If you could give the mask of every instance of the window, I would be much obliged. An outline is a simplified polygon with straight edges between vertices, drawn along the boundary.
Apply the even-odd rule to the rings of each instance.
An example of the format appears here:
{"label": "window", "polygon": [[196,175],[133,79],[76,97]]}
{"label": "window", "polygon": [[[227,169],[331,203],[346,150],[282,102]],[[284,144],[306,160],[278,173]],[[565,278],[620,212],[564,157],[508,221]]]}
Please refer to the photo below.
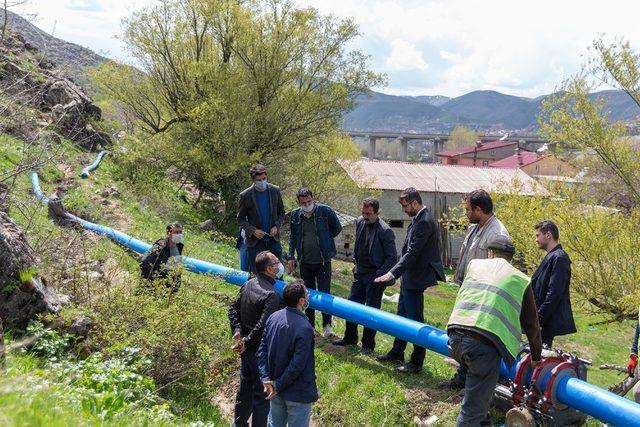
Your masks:
{"label": "window", "polygon": [[449,164],[454,165],[458,164],[458,159],[454,159],[452,158],[450,159],[449,160]]}
{"label": "window", "polygon": [[490,152],[491,156],[495,156],[496,152],[495,150],[491,150]]}
{"label": "window", "polygon": [[403,224],[404,225],[402,220],[390,220],[388,223],[388,225],[392,228],[403,228]]}
{"label": "window", "polygon": [[540,166],[539,165],[535,165],[535,170],[537,173],[540,169]]}
{"label": "window", "polygon": [[489,161],[487,160],[483,160],[483,167],[485,167],[489,166]]}

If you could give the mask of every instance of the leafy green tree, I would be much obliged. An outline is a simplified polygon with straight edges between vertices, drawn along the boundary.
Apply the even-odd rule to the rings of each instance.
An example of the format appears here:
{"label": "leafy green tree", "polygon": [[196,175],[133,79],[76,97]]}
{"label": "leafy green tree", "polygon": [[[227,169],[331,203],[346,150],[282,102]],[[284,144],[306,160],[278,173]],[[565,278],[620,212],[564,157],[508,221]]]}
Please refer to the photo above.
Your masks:
{"label": "leafy green tree", "polygon": [[102,66],[95,75],[98,87],[120,104],[140,130],[146,133],[145,141],[153,155],[165,158],[163,162],[186,176],[202,191],[220,194],[229,202],[234,199],[249,165],[258,161],[269,165],[296,151],[304,153],[333,136],[339,127],[343,113],[352,107],[357,94],[383,82],[383,78],[368,70],[366,56],[360,51],[348,50],[347,45],[359,32],[353,20],[339,20],[331,16],[322,16],[313,8],[300,9],[287,0],[261,0],[242,2],[227,0],[164,0],[160,4],[145,8],[126,21],[123,38],[140,69],[114,64]]}
{"label": "leafy green tree", "polygon": [[463,126],[456,126],[451,132],[448,139],[447,144],[447,149],[453,149],[465,147],[474,146],[478,140],[479,134],[471,129],[467,128]]}

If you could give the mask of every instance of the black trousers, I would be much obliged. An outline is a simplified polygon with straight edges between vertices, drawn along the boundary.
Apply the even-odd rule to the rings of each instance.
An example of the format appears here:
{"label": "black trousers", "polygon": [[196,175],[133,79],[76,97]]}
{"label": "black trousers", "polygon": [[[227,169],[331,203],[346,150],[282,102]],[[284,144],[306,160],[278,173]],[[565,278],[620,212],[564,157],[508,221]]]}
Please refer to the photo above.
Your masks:
{"label": "black trousers", "polygon": [[[420,290],[408,290],[401,286],[397,312],[398,315],[407,318],[424,323],[424,291]],[[422,366],[426,352],[425,348],[414,344],[410,360],[418,366]],[[395,338],[390,354],[399,357],[404,358],[404,353],[408,342]]]}
{"label": "black trousers", "polygon": [[240,385],[236,397],[236,401],[234,411],[234,421],[233,425],[238,427],[247,426],[249,418],[252,417],[252,426],[257,427],[265,427],[267,424],[267,420],[269,412],[269,403],[265,398],[262,382],[260,380],[258,366],[257,353],[258,347],[245,350],[241,355],[241,372]]}
{"label": "black trousers", "polygon": [[[305,287],[327,293],[330,293],[331,277],[331,261],[328,261],[323,264],[309,264],[301,263],[300,268],[301,279],[304,281]],[[308,308],[305,312],[312,326],[315,326],[315,309]],[[332,318],[330,314],[322,313],[322,326],[330,325]]]}
{"label": "black trousers", "polygon": [[[355,273],[354,279],[348,299],[352,301],[376,308],[380,308],[383,294],[385,286],[381,284],[375,284],[374,280],[376,276],[375,272],[371,273]],[[362,336],[362,348],[375,349],[375,341],[376,331],[365,327]],[[357,344],[358,338],[357,324],[347,321],[344,339]]]}

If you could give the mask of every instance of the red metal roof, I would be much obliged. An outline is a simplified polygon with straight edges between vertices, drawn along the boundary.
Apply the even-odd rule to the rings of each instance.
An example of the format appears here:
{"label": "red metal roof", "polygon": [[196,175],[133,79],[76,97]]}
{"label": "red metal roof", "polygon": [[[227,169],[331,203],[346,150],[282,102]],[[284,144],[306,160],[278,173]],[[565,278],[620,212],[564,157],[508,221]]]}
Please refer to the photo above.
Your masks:
{"label": "red metal roof", "polygon": [[354,181],[362,188],[366,188],[386,190],[403,190],[408,187],[415,187],[418,191],[464,194],[483,187],[486,191],[511,192],[510,185],[517,181],[521,186],[517,193],[524,195],[548,195],[547,191],[534,179],[519,169],[486,168],[448,165],[362,159],[355,162],[341,162],[342,167],[346,170]]}
{"label": "red metal roof", "polygon": [[440,152],[435,154],[436,156],[443,157],[452,157],[464,154],[467,154],[475,152],[480,152],[484,151],[518,144],[518,142],[510,141],[491,141],[493,142],[488,142],[477,145],[450,150]]}
{"label": "red metal roof", "polygon": [[540,155],[534,152],[532,152],[521,150],[519,154],[515,154],[511,156],[497,161],[490,164],[489,167],[504,168],[519,168],[530,164],[549,156],[547,155]]}

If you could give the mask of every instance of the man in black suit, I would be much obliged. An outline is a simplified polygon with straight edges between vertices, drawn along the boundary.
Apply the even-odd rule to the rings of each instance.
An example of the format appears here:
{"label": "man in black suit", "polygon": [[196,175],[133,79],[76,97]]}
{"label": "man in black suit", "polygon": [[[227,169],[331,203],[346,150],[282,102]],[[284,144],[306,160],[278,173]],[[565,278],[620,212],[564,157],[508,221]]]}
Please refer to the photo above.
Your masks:
{"label": "man in black suit", "polygon": [[244,231],[248,251],[249,271],[255,273],[255,259],[258,252],[269,251],[276,255],[278,259],[282,259],[282,247],[279,240],[279,231],[284,222],[285,214],[284,206],[279,187],[267,182],[267,171],[264,165],[253,165],[249,173],[254,184],[240,193],[237,217],[238,224]]}
{"label": "man in black suit", "polygon": [[535,225],[536,235],[536,242],[540,249],[546,250],[547,254],[531,278],[531,286],[534,292],[540,325],[543,344],[551,348],[555,336],[570,334],[577,331],[574,321],[570,299],[571,262],[569,257],[558,242],[559,238],[559,231],[557,226],[553,221],[545,220]]}
{"label": "man in black suit", "polygon": [[[355,264],[354,271],[354,279],[349,297],[349,300],[380,309],[385,283],[374,283],[374,279],[388,271],[397,262],[397,251],[395,245],[395,235],[392,229],[379,216],[379,200],[372,198],[368,198],[363,200],[362,209],[362,216],[356,220],[356,235],[354,253]],[[358,338],[357,324],[347,321],[344,338],[334,341],[333,344],[340,346],[357,344]],[[375,339],[376,331],[365,327],[362,336],[362,352],[373,352],[375,345]]]}
{"label": "man in black suit", "polygon": [[[375,279],[374,283],[385,283],[395,279],[401,277],[400,295],[397,314],[404,317],[424,323],[424,292],[427,287],[435,286],[438,280],[445,281],[445,276],[441,260],[437,230],[437,225],[432,215],[423,204],[419,192],[411,187],[404,190],[401,194],[399,200],[404,212],[413,219],[407,230],[407,235],[402,248],[402,256],[396,265],[387,273]],[[415,345],[409,362],[399,367],[397,371],[410,373],[421,371],[425,355],[425,348]],[[379,361],[404,363],[404,352],[408,342],[395,338],[392,349],[386,354],[377,356]]]}

